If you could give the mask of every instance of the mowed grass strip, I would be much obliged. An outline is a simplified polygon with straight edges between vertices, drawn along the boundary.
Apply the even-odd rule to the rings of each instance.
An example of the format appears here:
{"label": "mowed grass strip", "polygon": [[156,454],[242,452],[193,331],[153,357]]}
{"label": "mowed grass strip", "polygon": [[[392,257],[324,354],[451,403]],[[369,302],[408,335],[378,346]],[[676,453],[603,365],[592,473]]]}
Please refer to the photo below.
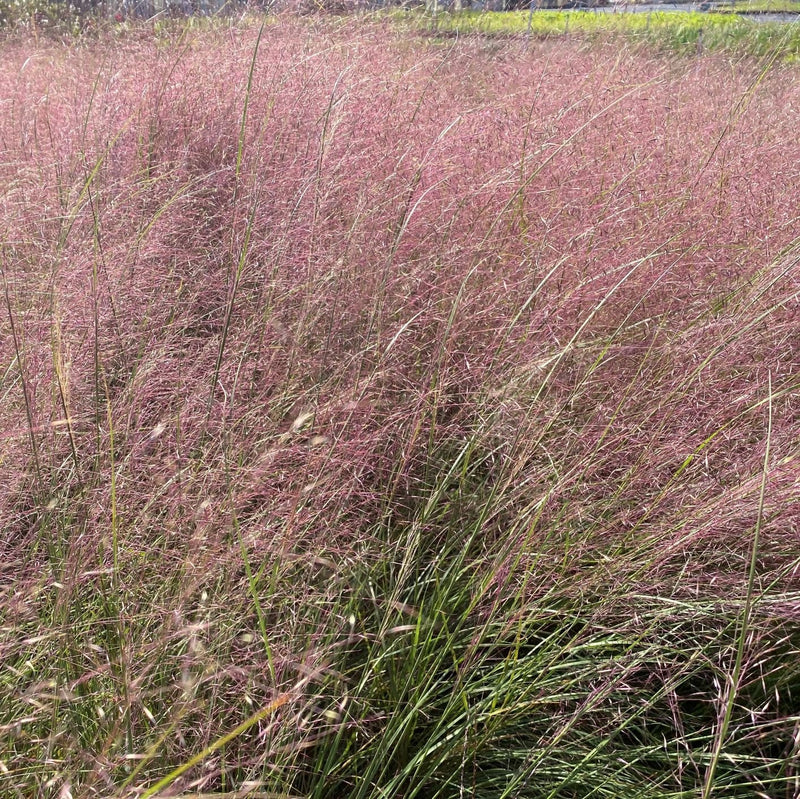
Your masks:
{"label": "mowed grass strip", "polygon": [[800,52],[800,27],[791,19],[781,22],[765,22],[732,13],[704,13],[693,11],[653,11],[641,12],[577,10],[564,11],[536,9],[532,11],[490,12],[467,11],[455,13],[396,15],[400,23],[445,36],[454,35],[519,36],[534,40],[553,37],[572,36],[592,41],[597,39],[622,38],[629,46],[642,45],[648,48],[691,55],[708,51],[740,56],[761,57],[775,55],[785,61],[796,61]]}

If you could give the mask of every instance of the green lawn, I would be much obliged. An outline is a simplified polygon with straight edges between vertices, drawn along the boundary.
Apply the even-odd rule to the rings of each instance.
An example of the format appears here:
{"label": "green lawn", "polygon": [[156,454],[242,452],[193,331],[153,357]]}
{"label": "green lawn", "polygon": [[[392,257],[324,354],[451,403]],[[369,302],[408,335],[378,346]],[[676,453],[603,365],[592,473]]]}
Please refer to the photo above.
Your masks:
{"label": "green lawn", "polygon": [[734,15],[714,15],[697,12],[597,13],[590,11],[569,11],[539,10],[531,14],[527,11],[507,12],[463,12],[455,14],[441,14],[433,20],[430,16],[416,16],[411,18],[416,26],[443,34],[480,34],[494,36],[519,35],[540,39],[568,35],[596,38],[620,36],[627,40],[661,49],[687,53],[705,50],[753,55],[759,57],[776,55],[785,60],[795,60],[800,54],[800,27],[778,23],[762,23]]}
{"label": "green lawn", "polygon": [[800,14],[800,3],[796,0],[734,0],[734,2],[728,3],[724,3],[723,7],[739,13],[745,12],[758,13],[764,12],[775,13],[795,13]]}

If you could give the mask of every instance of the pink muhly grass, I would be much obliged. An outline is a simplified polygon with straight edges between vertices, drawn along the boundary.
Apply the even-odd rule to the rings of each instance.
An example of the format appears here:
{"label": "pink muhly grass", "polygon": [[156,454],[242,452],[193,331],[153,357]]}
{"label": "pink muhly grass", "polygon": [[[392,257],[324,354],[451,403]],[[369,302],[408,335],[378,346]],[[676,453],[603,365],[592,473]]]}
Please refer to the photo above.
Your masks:
{"label": "pink muhly grass", "polygon": [[[331,566],[385,558],[381,526],[414,522],[467,441],[481,456],[480,478],[425,517],[426,532],[479,522],[481,539],[507,542],[495,580],[535,596],[555,585],[566,594],[606,590],[609,581],[636,595],[739,597],[759,491],[768,375],[773,387],[773,433],[760,556],[775,590],[797,590],[798,250],[796,239],[800,153],[795,124],[800,92],[790,68],[773,70],[732,127],[728,116],[754,76],[749,66],[732,71],[720,60],[668,61],[637,53],[544,42],[532,54],[513,43],[491,56],[479,40],[446,48],[405,40],[379,25],[359,29],[285,21],[265,28],[255,65],[238,171],[241,113],[256,33],[240,28],[193,33],[169,47],[143,36],[81,47],[17,42],[0,53],[2,225],[3,324],[0,339],[0,493],[3,613],[30,638],[45,616],[57,631],[70,623],[60,613],[82,595],[99,596],[96,617],[117,618],[114,663],[99,652],[91,624],[72,631],[62,677],[70,691],[106,670],[126,706],[108,737],[127,741],[92,768],[71,764],[89,784],[118,784],[124,757],[141,751],[151,705],[174,709],[179,735],[158,756],[173,764],[241,721],[241,696],[257,702],[328,665],[337,601],[352,589]],[[299,713],[284,724],[264,721],[265,759],[310,738]],[[12,635],[3,657],[23,657],[27,642]],[[55,584],[61,593],[46,613],[35,602]],[[252,609],[253,571],[270,589]],[[258,643],[254,613],[271,635],[271,652]],[[535,585],[518,586],[525,567],[542,570]],[[121,557],[112,569],[112,535]],[[214,724],[198,722],[211,706]]]}

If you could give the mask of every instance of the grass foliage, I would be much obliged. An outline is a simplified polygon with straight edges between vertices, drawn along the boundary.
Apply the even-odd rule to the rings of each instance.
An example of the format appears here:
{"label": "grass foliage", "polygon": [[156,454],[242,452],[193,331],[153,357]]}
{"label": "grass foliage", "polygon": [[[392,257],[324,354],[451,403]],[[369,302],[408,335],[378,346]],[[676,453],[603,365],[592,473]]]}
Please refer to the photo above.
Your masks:
{"label": "grass foliage", "polygon": [[800,260],[796,73],[778,63],[666,58],[599,42],[408,39],[389,24],[287,19],[270,27],[132,28],[88,44],[9,39],[0,53],[2,323],[0,337],[0,795],[68,797],[213,794],[323,798],[797,797],[800,716],[798,383]]}

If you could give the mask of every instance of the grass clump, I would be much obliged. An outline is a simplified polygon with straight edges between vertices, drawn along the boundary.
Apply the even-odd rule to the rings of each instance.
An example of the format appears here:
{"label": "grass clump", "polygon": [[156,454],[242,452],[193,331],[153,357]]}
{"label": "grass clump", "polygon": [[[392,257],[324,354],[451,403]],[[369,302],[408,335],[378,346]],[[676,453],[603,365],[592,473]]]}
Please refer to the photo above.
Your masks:
{"label": "grass clump", "polygon": [[243,793],[284,797],[574,797],[793,796],[797,781],[798,595],[797,301],[798,297],[796,82],[790,66],[669,58],[599,42],[408,39],[388,23],[284,19],[260,30],[243,25],[133,30],[75,46],[17,38],[2,51],[2,252],[3,333],[0,339],[0,484],[0,794],[12,796],[160,796]]}

